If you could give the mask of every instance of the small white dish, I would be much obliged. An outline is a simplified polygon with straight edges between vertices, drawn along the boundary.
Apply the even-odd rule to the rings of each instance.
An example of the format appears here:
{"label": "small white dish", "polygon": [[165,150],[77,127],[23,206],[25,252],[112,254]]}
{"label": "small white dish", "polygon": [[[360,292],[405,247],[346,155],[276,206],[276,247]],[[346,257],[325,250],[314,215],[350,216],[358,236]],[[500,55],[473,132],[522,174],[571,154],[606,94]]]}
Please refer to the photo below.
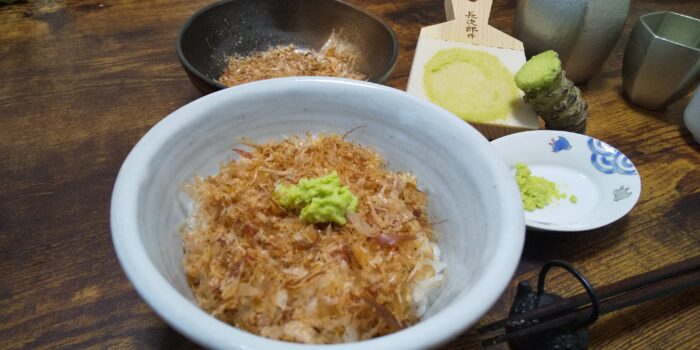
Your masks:
{"label": "small white dish", "polygon": [[[522,162],[530,168],[533,175],[543,177],[557,184],[560,191],[568,194],[567,198],[556,200],[545,208],[525,212],[525,221],[528,228],[550,231],[583,231],[598,228],[614,222],[628,213],[638,201],[641,190],[641,182],[638,172],[632,162],[623,154],[613,147],[590,136],[562,131],[538,130],[511,134],[491,142],[515,174],[515,164]],[[576,196],[576,204],[569,200],[570,195]]]}

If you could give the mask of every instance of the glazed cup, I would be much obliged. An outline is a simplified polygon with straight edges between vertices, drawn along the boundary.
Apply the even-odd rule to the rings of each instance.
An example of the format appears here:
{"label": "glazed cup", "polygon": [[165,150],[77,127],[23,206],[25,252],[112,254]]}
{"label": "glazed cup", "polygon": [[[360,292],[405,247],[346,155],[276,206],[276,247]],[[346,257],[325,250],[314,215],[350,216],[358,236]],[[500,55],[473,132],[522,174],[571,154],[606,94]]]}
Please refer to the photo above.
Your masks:
{"label": "glazed cup", "polygon": [[625,50],[622,69],[623,87],[625,95],[634,103],[648,109],[662,109],[686,95],[697,83],[700,76],[700,20],[692,17],[672,12],[657,12],[641,16],[633,28]]}
{"label": "glazed cup", "polygon": [[515,37],[523,42],[528,57],[550,49],[555,50],[559,55],[568,78],[577,84],[585,84],[598,72],[612,51],[622,31],[629,12],[630,0],[518,0],[514,24]]}

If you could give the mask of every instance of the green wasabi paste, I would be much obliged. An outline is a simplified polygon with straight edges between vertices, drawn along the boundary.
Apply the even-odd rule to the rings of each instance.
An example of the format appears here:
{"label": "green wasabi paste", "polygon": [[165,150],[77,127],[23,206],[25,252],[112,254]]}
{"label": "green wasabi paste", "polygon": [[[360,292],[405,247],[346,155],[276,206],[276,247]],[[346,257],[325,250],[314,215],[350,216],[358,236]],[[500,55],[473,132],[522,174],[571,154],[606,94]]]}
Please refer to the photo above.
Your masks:
{"label": "green wasabi paste", "polygon": [[357,197],[352,194],[347,186],[341,186],[339,178],[336,171],[334,171],[325,176],[310,179],[302,178],[297,185],[277,185],[274,191],[275,200],[286,209],[292,211],[300,211],[300,219],[309,223],[315,223],[332,222],[343,226],[346,222],[345,216],[347,211],[354,212],[357,210],[358,201]]}
{"label": "green wasabi paste", "polygon": [[496,56],[485,52],[458,48],[438,51],[425,66],[423,83],[426,95],[431,101],[441,106],[465,120],[475,122],[487,122],[505,118],[512,111],[512,106],[518,99],[518,89],[514,82],[512,73],[501,62]]}
{"label": "green wasabi paste", "polygon": [[[542,177],[533,176],[530,169],[523,163],[517,163],[515,178],[521,193],[522,202],[525,210],[530,211],[543,208],[550,204],[554,200],[567,198],[566,194],[559,191],[556,184]],[[569,199],[573,204],[577,201],[576,197],[573,194]]]}

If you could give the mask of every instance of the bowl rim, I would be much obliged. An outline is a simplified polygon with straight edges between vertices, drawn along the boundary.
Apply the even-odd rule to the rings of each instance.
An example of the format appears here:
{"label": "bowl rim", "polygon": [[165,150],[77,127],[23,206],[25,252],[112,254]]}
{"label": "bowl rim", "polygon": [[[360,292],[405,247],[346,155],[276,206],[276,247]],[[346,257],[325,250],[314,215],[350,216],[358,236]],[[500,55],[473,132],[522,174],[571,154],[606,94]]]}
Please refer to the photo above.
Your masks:
{"label": "bowl rim", "polygon": [[[471,126],[440,107],[396,89],[378,84],[341,78],[319,77],[290,77],[252,82],[209,94],[189,103],[168,115],[149,130],[134,147],[125,160],[116,179],[111,199],[110,222],[113,243],[119,262],[135,290],[164,321],[191,340],[207,348],[248,350],[253,349],[321,350],[382,349],[422,349],[436,347],[460,335],[487,313],[510,283],[518,265],[525,241],[525,227],[523,211],[517,187],[507,166],[490,143]],[[269,339],[236,328],[214,318],[177,291],[156,268],[145,250],[139,234],[138,202],[142,180],[148,176],[147,166],[168,139],[187,127],[192,121],[207,116],[195,112],[203,106],[220,104],[233,97],[272,91],[304,91],[307,85],[321,86],[325,89],[350,89],[363,90],[372,95],[385,94],[398,95],[408,103],[417,104],[432,111],[431,120],[437,119],[450,128],[456,128],[470,138],[476,152],[488,152],[495,161],[486,162],[484,171],[492,173],[494,181],[500,184],[493,189],[493,195],[506,199],[501,202],[501,216],[513,219],[502,221],[502,233],[494,244],[497,248],[490,262],[468,292],[455,298],[451,304],[429,318],[403,330],[373,339],[357,342],[322,345],[300,344]]]}
{"label": "bowl rim", "polygon": [[[197,19],[206,12],[214,8],[230,2],[241,1],[239,0],[221,0],[203,7],[190,16],[179,30],[176,39],[176,52],[178,59],[185,69],[210,85],[219,89],[225,89],[229,87],[209,77],[194,67],[186,58],[182,46],[182,42],[184,34]],[[384,69],[384,73],[374,79],[367,81],[377,83],[383,83],[392,73],[397,63],[399,50],[398,41],[396,34],[392,28],[381,18],[363,9],[356,6],[340,0],[327,0],[357,11],[373,19],[386,29],[390,36],[392,45],[391,51],[391,56],[388,63]]]}

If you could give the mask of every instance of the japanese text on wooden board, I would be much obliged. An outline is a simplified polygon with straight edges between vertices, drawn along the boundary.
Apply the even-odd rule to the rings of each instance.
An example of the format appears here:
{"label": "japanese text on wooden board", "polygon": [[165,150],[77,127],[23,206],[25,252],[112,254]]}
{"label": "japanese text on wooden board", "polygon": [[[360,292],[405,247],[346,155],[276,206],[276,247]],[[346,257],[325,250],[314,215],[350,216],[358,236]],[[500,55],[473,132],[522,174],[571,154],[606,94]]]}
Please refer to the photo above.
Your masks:
{"label": "japanese text on wooden board", "polygon": [[466,19],[466,24],[465,28],[466,32],[468,38],[473,39],[478,31],[477,26],[477,18],[476,14],[472,11],[470,11],[465,15]]}

